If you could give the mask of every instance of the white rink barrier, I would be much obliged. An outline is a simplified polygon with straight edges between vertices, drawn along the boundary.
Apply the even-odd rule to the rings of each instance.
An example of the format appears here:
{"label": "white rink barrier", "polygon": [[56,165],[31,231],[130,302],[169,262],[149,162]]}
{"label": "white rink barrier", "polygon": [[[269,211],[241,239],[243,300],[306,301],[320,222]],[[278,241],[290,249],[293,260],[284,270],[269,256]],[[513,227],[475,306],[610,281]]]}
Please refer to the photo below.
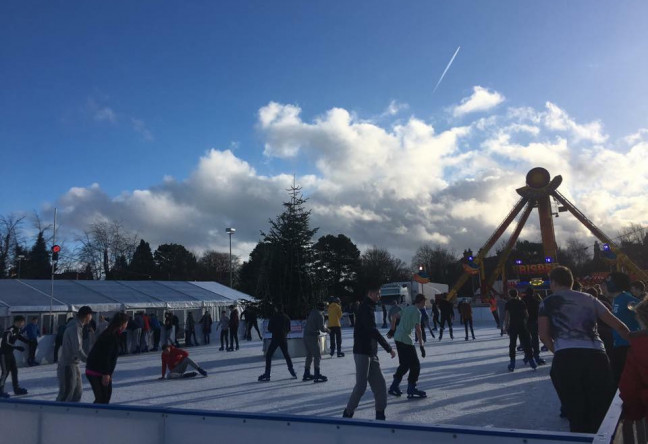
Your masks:
{"label": "white rink barrier", "polygon": [[255,414],[125,406],[63,403],[11,399],[0,401],[0,442],[14,442],[22,444],[86,444],[90,442],[127,444],[171,444],[205,442],[226,442],[230,444],[248,444],[254,442],[278,443],[295,442],[313,444],[357,444],[365,442],[376,444],[401,442],[406,443],[500,444],[512,443],[529,444],[552,443],[609,443],[612,437],[605,434],[595,435],[453,426],[432,426],[390,422],[266,414]]}

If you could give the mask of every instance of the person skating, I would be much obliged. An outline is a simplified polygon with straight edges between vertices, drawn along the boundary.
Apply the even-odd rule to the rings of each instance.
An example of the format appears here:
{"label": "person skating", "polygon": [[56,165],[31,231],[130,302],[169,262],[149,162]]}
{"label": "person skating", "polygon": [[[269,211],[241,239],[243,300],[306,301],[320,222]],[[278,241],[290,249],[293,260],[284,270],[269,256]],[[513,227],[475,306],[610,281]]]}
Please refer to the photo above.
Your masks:
{"label": "person skating", "polygon": [[341,335],[341,327],[342,311],[339,298],[333,298],[331,302],[328,306],[328,328],[330,332],[330,356],[333,357],[337,348],[337,357],[344,357],[345,355],[341,349],[342,336]]}
{"label": "person skating", "polygon": [[465,329],[465,340],[468,341],[469,339],[468,331],[470,327],[470,331],[473,341],[475,338],[473,327],[473,313],[472,308],[469,302],[465,298],[460,306],[460,314],[463,320],[464,325]]}
{"label": "person skating", "polygon": [[554,355],[550,374],[552,382],[570,423],[570,431],[577,433],[596,433],[613,399],[616,388],[609,361],[597,331],[597,320],[600,319],[611,327],[623,338],[627,340],[630,333],[627,326],[616,317],[599,301],[590,295],[572,290],[573,276],[570,270],[563,266],[556,266],[549,274],[552,294],[544,299],[539,308],[539,333],[540,339]]}
{"label": "person skating", "polygon": [[436,338],[434,332],[430,324],[430,319],[429,315],[425,306],[420,309],[421,317],[421,329],[422,337],[424,344],[426,341],[426,328],[427,328],[432,338]]}
{"label": "person skating", "polygon": [[539,306],[543,299],[536,293],[534,291],[532,287],[527,287],[524,298],[522,299],[527,309],[528,316],[527,323],[526,323],[530,338],[530,342],[534,358],[537,365],[543,365],[547,362],[540,357],[540,349],[538,331],[538,314]]}
{"label": "person skating", "polygon": [[[303,338],[306,351],[305,367],[302,381],[312,380],[315,382],[325,382],[329,379],[320,373],[321,352],[319,340],[320,332],[329,333],[329,329],[325,327],[322,313],[326,308],[326,304],[322,303],[318,303],[316,308],[311,311],[308,317],[305,325]],[[310,373],[311,362],[314,364],[314,374]]]}
{"label": "person skating", "polygon": [[195,321],[192,312],[188,312],[185,323],[185,346],[197,346],[198,343],[195,332]]}
{"label": "person skating", "polygon": [[282,350],[289,372],[294,380],[298,377],[294,370],[292,361],[287,348],[287,335],[290,331],[290,319],[280,308],[275,306],[273,316],[270,318],[267,329],[272,334],[272,338],[267,350],[265,360],[266,360],[265,371],[258,379],[260,381],[270,381],[272,356],[278,347]]}
{"label": "person skating", "polygon": [[258,321],[258,316],[256,310],[252,305],[248,305],[245,309],[241,315],[241,320],[245,319],[245,338],[248,342],[252,340],[252,329],[255,329],[260,340],[263,339],[259,329],[257,319]]}
{"label": "person skating", "polygon": [[411,338],[412,332],[415,332],[415,338],[418,340],[422,356],[425,357],[424,343],[422,338],[421,315],[420,309],[425,307],[426,299],[423,294],[417,294],[414,301],[414,305],[404,308],[400,314],[400,322],[396,327],[396,319],[392,319],[392,324],[388,337],[393,335],[396,345],[399,361],[399,365],[393,377],[393,381],[388,392],[396,397],[402,395],[399,385],[404,375],[409,371],[407,394],[407,398],[422,398],[426,397],[426,393],[416,388],[417,383],[420,372],[420,363],[414,343]]}
{"label": "person skating", "polygon": [[[207,372],[201,367],[189,358],[189,353],[186,351],[168,344],[165,344],[162,348],[161,358],[162,362],[162,376],[158,379],[173,379],[193,377],[198,374],[195,372],[186,372],[188,366],[192,367],[203,376],[207,377]],[[169,372],[167,376],[167,367]]]}
{"label": "person skating", "polygon": [[56,400],[60,402],[78,402],[81,400],[83,388],[82,383],[81,373],[79,365],[80,361],[87,362],[87,356],[83,350],[82,337],[84,326],[89,323],[93,315],[92,309],[88,306],[82,306],[79,310],[74,320],[68,324],[64,333],[61,351],[61,355],[58,361],[57,374],[59,382],[59,392]]}
{"label": "person skating", "polygon": [[0,383],[0,397],[5,398],[11,397],[4,390],[5,383],[9,374],[11,373],[13,389],[15,395],[22,395],[27,394],[27,390],[19,386],[18,377],[18,370],[13,350],[24,351],[24,347],[17,345],[15,341],[20,341],[25,344],[29,344],[28,339],[22,336],[20,333],[25,324],[25,318],[21,315],[16,315],[13,319],[13,325],[3,332],[0,348],[0,366],[1,370]]}
{"label": "person skating", "polygon": [[369,383],[375,399],[376,420],[385,420],[385,410],[387,403],[387,389],[385,381],[377,354],[377,346],[378,342],[394,359],[396,353],[376,327],[375,316],[376,305],[380,299],[380,286],[371,286],[366,297],[360,305],[356,313],[356,319],[354,329],[354,344],[353,349],[356,372],[356,382],[346,407],[343,412],[343,417],[348,418],[352,417]]}
{"label": "person skating", "polygon": [[509,292],[509,299],[506,304],[505,311],[505,330],[509,336],[509,351],[510,363],[508,367],[508,371],[514,371],[517,351],[516,348],[518,336],[524,353],[524,362],[529,364],[533,370],[537,367],[532,352],[529,334],[526,325],[528,314],[525,304],[520,298],[516,289],[511,289]]}
{"label": "person skating", "polygon": [[101,404],[109,404],[112,393],[112,377],[119,354],[121,332],[127,327],[128,321],[128,317],[124,312],[119,312],[113,316],[108,326],[102,332],[97,339],[87,358],[85,373],[93,391],[95,398],[94,403]]}
{"label": "person skating", "polygon": [[454,340],[453,335],[452,323],[454,316],[453,304],[444,297],[447,296],[443,294],[439,300],[438,305],[440,312],[441,318],[439,330],[439,341],[441,341],[443,337],[444,329],[446,325],[449,331],[449,337]]}

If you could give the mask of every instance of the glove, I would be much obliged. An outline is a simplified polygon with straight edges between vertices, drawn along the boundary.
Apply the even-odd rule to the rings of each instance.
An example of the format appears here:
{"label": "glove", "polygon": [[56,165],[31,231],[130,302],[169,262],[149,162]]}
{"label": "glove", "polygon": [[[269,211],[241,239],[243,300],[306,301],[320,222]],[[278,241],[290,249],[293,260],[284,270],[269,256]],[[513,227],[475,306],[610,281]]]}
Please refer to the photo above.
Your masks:
{"label": "glove", "polygon": [[387,335],[386,333],[387,338],[393,338],[394,334],[394,330],[390,329],[387,333]]}
{"label": "glove", "polygon": [[420,345],[420,349],[421,355],[424,359],[426,357],[426,353],[425,349],[423,345]]}
{"label": "glove", "polygon": [[22,352],[24,352],[25,348],[21,346],[15,346],[14,348],[19,351]]}

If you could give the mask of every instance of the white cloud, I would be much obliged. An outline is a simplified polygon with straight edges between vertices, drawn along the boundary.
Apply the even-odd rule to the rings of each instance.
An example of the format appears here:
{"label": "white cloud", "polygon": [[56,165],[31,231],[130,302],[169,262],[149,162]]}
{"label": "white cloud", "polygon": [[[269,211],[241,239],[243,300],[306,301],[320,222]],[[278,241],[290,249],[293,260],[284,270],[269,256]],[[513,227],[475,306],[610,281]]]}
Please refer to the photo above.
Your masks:
{"label": "white cloud", "polygon": [[137,132],[142,136],[144,140],[149,141],[153,141],[154,139],[152,132],[146,126],[145,122],[139,119],[131,118],[131,122],[133,129]]}
{"label": "white cloud", "polygon": [[107,107],[102,107],[104,108],[97,109],[94,114],[94,119],[97,121],[106,121],[112,123],[116,123],[117,119],[115,112],[111,108]]}
{"label": "white cloud", "polygon": [[[198,160],[195,168],[184,180],[167,177],[160,183],[111,198],[97,185],[71,188],[57,203],[64,227],[81,229],[97,216],[120,220],[154,245],[176,241],[198,252],[210,248],[226,250],[229,242],[224,227],[235,226],[234,251],[245,258],[268,226],[268,220],[280,213],[295,171],[304,163],[309,164],[309,174],[296,174],[296,182],[303,187],[314,226],[320,227],[319,235],[345,233],[359,246],[380,246],[408,261],[422,242],[438,243],[456,251],[480,247],[519,199],[515,189],[524,185],[525,174],[533,167],[540,166],[565,179],[559,190],[600,227],[614,232],[627,223],[648,224],[648,201],[643,197],[648,186],[648,170],[641,168],[648,156],[648,143],[638,136],[628,137],[617,146],[599,144],[607,139],[600,122],[580,124],[555,104],[548,103],[544,109],[516,108],[476,120],[464,126],[437,128],[427,121],[415,117],[385,125],[362,119],[347,109],[333,108],[310,120],[303,119],[300,106],[273,102],[259,109],[257,126],[268,162],[290,160],[291,170],[271,175],[265,174],[229,149],[210,149]],[[583,237],[583,229],[566,214],[555,221],[559,243],[571,235]],[[523,236],[538,237],[537,218],[532,216]]]}
{"label": "white cloud", "polygon": [[491,92],[486,88],[479,86],[475,86],[473,89],[473,94],[469,97],[462,99],[460,105],[455,106],[452,112],[455,117],[460,117],[470,113],[487,111],[495,107],[500,104],[505,100],[504,96],[496,91]]}

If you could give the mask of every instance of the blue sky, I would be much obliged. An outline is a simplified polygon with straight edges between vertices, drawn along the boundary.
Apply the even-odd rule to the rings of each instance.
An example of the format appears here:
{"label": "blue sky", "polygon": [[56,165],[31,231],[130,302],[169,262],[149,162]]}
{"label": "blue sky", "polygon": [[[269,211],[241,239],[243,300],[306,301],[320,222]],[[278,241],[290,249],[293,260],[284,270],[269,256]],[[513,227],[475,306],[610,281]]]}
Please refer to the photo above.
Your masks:
{"label": "blue sky", "polygon": [[[332,180],[326,169],[340,135],[322,122],[333,108],[347,111],[357,132],[350,140],[349,153],[362,141],[363,122],[398,138],[397,126],[417,120],[432,128],[436,135],[471,125],[470,135],[463,136],[445,158],[467,159],[448,163],[432,175],[441,185],[422,198],[443,206],[434,196],[444,192],[470,203],[466,181],[479,183],[502,174],[501,187],[520,182],[538,156],[527,155],[524,161],[484,148],[513,123],[542,121],[551,102],[568,116],[537,131],[515,131],[515,142],[536,152],[534,142],[552,150],[563,137],[571,157],[560,173],[582,172],[582,155],[597,149],[599,160],[619,155],[627,165],[637,164],[626,154],[644,139],[641,130],[648,127],[648,35],[646,2],[561,1],[537,2],[501,1],[370,1],[326,2],[322,1],[68,2],[6,1],[0,7],[0,149],[4,158],[0,172],[0,215],[36,211],[48,218],[54,205],[62,209],[62,224],[77,230],[92,217],[121,218],[146,239],[220,248],[226,245],[220,224],[248,225],[238,238],[241,255],[255,243],[266,219],[278,214],[286,176],[295,174],[316,207],[315,218],[325,232],[351,231],[363,246],[378,244],[385,237],[357,221],[392,222],[391,228],[413,240],[407,252],[423,241],[441,242],[459,249],[474,243],[496,223],[486,220],[462,228],[474,235],[464,239],[440,228],[453,220],[427,226],[422,234],[409,226],[431,218],[429,212],[394,222],[399,209],[381,211],[405,198],[416,203],[422,195],[396,196],[393,201],[317,199],[328,192],[320,183]],[[210,173],[216,176],[233,165],[209,154],[227,152],[253,170],[242,175],[260,181],[249,188],[270,187],[267,207],[242,198],[207,209],[190,197],[208,189],[213,194],[236,192],[235,177],[222,176],[227,186],[211,188],[191,182],[203,158],[215,160]],[[165,227],[128,219],[131,212],[119,207],[139,190],[148,192],[153,202],[171,196],[170,212],[182,207],[201,221],[213,221],[220,234],[184,235],[182,223],[174,216]],[[272,103],[298,109],[296,122],[277,119],[264,127],[259,112]],[[600,224],[616,227],[629,222],[629,215],[591,205]],[[338,225],[323,217],[326,205],[354,208],[347,216],[356,221]],[[474,97],[476,86],[493,100],[464,114],[452,111]],[[638,196],[627,190],[621,210],[638,212]],[[570,190],[575,197],[598,202],[602,197],[575,186]],[[462,48],[435,94],[431,92],[455,50]],[[94,190],[93,197],[70,196],[71,189]],[[357,177],[367,191],[377,179]],[[534,110],[536,117],[519,119],[521,109]],[[478,119],[494,118],[486,132]],[[379,186],[366,196],[382,195],[385,190]],[[610,183],[608,194],[618,191],[619,183]],[[621,142],[635,134],[634,145]],[[645,183],[643,171],[635,183]]]}

